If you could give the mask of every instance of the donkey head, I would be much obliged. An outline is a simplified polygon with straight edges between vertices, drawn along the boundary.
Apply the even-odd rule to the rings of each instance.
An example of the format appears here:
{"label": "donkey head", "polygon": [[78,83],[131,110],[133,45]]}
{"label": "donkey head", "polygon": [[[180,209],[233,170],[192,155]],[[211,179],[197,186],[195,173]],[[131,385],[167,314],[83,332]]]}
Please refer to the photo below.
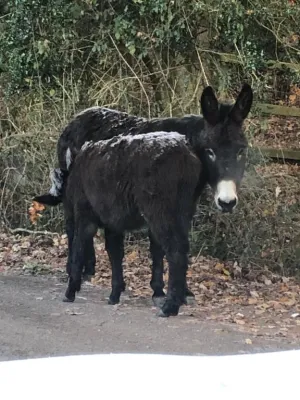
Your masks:
{"label": "donkey head", "polygon": [[247,116],[251,108],[253,97],[253,93],[251,88],[248,84],[244,84],[241,91],[233,105],[224,104],[220,104],[215,96],[211,87],[206,87],[203,92],[201,98],[201,104],[205,127],[205,145],[201,151],[201,158],[207,175],[208,183],[213,188],[215,202],[218,209],[224,212],[230,212],[237,206],[238,200],[237,192],[241,182],[244,173],[246,158],[247,141],[243,131],[243,122]]}

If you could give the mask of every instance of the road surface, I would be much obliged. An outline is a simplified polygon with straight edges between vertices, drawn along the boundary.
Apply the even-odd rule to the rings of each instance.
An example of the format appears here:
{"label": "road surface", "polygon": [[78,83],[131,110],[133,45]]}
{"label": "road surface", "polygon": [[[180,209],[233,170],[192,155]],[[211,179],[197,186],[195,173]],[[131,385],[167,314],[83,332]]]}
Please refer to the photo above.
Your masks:
{"label": "road surface", "polygon": [[7,360],[53,356],[118,352],[214,355],[235,354],[293,349],[295,346],[279,339],[259,338],[238,331],[230,326],[201,320],[183,315],[166,319],[158,318],[151,301],[129,299],[123,296],[121,305],[111,306],[107,304],[108,291],[96,287],[85,285],[73,304],[63,303],[62,299],[66,285],[53,276],[0,276],[0,361]]}

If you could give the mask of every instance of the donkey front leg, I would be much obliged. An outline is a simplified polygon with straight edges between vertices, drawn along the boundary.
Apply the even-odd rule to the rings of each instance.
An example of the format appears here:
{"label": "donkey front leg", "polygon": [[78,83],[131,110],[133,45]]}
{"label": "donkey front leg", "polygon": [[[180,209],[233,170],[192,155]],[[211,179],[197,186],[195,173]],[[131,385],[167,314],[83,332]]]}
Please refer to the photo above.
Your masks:
{"label": "donkey front leg", "polygon": [[[165,286],[163,278],[164,269],[163,260],[165,253],[163,249],[149,229],[150,251],[152,259],[152,276],[151,280],[150,285],[153,291],[152,299],[155,306],[160,307],[164,304],[165,299],[164,286]],[[185,279],[185,303],[189,304],[193,304],[195,298],[193,293],[188,287]]]}
{"label": "donkey front leg", "polygon": [[112,269],[112,289],[111,293],[109,297],[108,304],[115,304],[119,303],[121,294],[125,289],[126,285],[123,276],[123,268],[122,263],[124,256],[124,235],[105,229],[105,247],[109,257]]}
{"label": "donkey front leg", "polygon": [[167,252],[166,256],[169,264],[169,277],[167,297],[165,302],[160,311],[158,315],[161,317],[175,316],[178,314],[180,306],[186,303],[185,290],[186,274],[188,266],[188,260],[187,253],[179,249],[176,251],[172,250]]}
{"label": "donkey front leg", "polygon": [[80,291],[81,287],[81,281],[83,268],[85,260],[86,248],[87,244],[95,234],[97,229],[96,225],[86,220],[81,215],[76,222],[74,228],[74,235],[72,244],[69,250],[70,254],[70,263],[68,267],[69,271],[69,277],[68,286],[66,291],[64,300],[62,301],[69,302],[73,302],[75,299],[75,294]]}
{"label": "donkey front leg", "polygon": [[188,254],[189,250],[188,231],[185,226],[183,226],[179,223],[174,223],[162,226],[167,234],[163,234],[163,231],[160,231],[160,242],[165,251],[167,260],[169,265],[169,275],[168,288],[166,300],[158,314],[161,317],[177,316],[180,306],[186,303],[186,275],[188,267]]}

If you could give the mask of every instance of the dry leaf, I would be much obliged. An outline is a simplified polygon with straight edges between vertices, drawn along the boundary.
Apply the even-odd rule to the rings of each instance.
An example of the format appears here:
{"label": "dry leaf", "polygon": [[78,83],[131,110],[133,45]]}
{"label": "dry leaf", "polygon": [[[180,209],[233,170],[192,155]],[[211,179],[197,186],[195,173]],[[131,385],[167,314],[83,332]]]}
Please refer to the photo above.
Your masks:
{"label": "dry leaf", "polygon": [[280,298],[279,301],[285,305],[290,306],[291,306],[295,305],[296,301],[294,298],[284,297]]}
{"label": "dry leaf", "polygon": [[240,319],[235,319],[234,322],[239,325],[245,325],[245,321]]}
{"label": "dry leaf", "polygon": [[218,271],[222,271],[224,267],[224,264],[220,263],[217,263],[214,268]]}
{"label": "dry leaf", "polygon": [[278,198],[278,197],[281,192],[281,189],[278,185],[275,190],[275,197]]}
{"label": "dry leaf", "polygon": [[28,210],[29,212],[29,218],[32,224],[36,224],[37,220],[41,217],[41,214],[39,212],[44,210],[45,208],[46,207],[42,204],[35,201],[34,200]]}
{"label": "dry leaf", "polygon": [[130,253],[126,255],[126,261],[129,262],[135,261],[138,256],[138,252],[134,250],[135,251],[133,251]]}
{"label": "dry leaf", "polygon": [[251,345],[252,344],[252,340],[249,338],[248,337],[245,341],[246,344]]}
{"label": "dry leaf", "polygon": [[250,305],[254,305],[258,303],[258,300],[255,298],[249,298],[248,301],[249,306]]}
{"label": "dry leaf", "polygon": [[270,284],[271,286],[272,282],[271,280],[266,278],[264,281],[265,285],[269,286]]}
{"label": "dry leaf", "polygon": [[289,101],[291,105],[294,105],[296,102],[297,96],[295,94],[291,94],[289,97]]}
{"label": "dry leaf", "polygon": [[223,268],[222,271],[226,276],[230,276],[230,273],[227,269]]}
{"label": "dry leaf", "polygon": [[257,291],[253,290],[254,291],[250,291],[250,293],[251,297],[255,298],[259,298],[259,293],[258,295]]}
{"label": "dry leaf", "polygon": [[200,283],[199,287],[202,291],[207,292],[208,290],[208,288],[202,283]]}

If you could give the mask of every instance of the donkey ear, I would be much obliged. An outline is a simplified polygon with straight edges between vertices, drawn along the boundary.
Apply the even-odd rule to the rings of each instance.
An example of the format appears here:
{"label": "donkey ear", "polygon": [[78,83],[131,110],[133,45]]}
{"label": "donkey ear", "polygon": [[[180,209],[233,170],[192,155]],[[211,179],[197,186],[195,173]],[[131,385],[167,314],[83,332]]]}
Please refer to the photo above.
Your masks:
{"label": "donkey ear", "polygon": [[219,104],[211,86],[208,86],[203,90],[200,102],[201,104],[202,113],[205,120],[211,125],[216,125],[218,121],[219,117]]}
{"label": "donkey ear", "polygon": [[242,88],[232,109],[230,113],[230,116],[234,121],[238,123],[242,123],[243,121],[247,116],[251,108],[253,100],[253,92],[251,88],[251,86],[246,83],[245,83]]}

